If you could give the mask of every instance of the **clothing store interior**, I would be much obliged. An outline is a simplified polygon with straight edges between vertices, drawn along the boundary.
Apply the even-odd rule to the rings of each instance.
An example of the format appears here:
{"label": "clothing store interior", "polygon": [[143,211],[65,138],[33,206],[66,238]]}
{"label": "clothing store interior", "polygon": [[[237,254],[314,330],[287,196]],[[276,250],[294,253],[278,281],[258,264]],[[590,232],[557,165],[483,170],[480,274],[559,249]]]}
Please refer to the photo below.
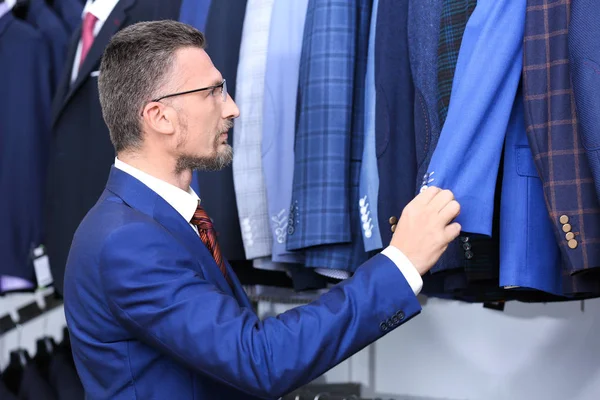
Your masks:
{"label": "clothing store interior", "polygon": [[593,339],[600,330],[600,38],[599,0],[86,0],[0,0],[0,399],[83,400],[85,395],[73,361],[62,296],[65,267],[75,229],[103,192],[115,156],[98,97],[99,66],[105,46],[116,32],[139,21],[178,20],[205,33],[206,51],[226,81],[228,95],[234,98],[241,112],[227,138],[234,151],[233,164],[217,172],[195,171],[192,186],[215,225],[222,253],[236,273],[261,320],[311,302],[338,283],[351,278],[359,266],[388,246],[405,205],[430,185],[451,190],[460,204],[461,232],[423,279],[420,314],[283,399],[512,400],[596,400],[600,398],[600,341]]}

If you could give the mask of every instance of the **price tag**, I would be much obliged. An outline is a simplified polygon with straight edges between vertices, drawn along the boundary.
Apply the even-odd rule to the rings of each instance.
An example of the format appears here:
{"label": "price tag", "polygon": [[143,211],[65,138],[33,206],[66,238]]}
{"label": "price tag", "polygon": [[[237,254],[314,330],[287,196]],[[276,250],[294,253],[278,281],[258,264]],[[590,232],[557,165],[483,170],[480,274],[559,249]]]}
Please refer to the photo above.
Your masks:
{"label": "price tag", "polygon": [[39,288],[43,288],[47,287],[53,283],[53,279],[50,267],[49,259],[46,253],[45,249],[46,248],[42,245],[34,249],[33,254],[33,261],[36,277],[37,283]]}

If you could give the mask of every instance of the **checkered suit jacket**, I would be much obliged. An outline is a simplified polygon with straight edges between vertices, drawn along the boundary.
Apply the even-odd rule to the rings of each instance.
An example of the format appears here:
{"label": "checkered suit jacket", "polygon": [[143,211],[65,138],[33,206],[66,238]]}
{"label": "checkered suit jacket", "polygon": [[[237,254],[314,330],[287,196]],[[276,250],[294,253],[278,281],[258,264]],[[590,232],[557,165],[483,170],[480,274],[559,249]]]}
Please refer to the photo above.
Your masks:
{"label": "checkered suit jacket", "polygon": [[527,133],[537,169],[544,186],[545,201],[554,226],[555,234],[568,268],[572,273],[600,266],[600,208],[588,159],[581,138],[571,80],[571,74],[568,56],[568,35],[571,0],[528,0],[524,44],[523,84],[525,98]]}
{"label": "checkered suit jacket", "polygon": [[298,97],[299,112],[296,132],[294,178],[288,229],[287,250],[306,249],[306,266],[345,270],[356,268],[365,257],[360,230],[361,225],[358,210],[358,192],[360,165],[363,148],[364,124],[364,88],[371,4],[369,0],[338,1],[334,0],[311,0],[308,5],[301,58]]}
{"label": "checkered suit jacket", "polygon": [[268,212],[266,188],[262,165],[262,136],[264,84],[271,13],[274,0],[248,0],[244,22],[237,76],[236,100],[240,111],[240,116],[234,123],[235,134],[233,140],[234,156],[232,165],[235,190],[243,243],[247,259],[255,259],[272,255],[272,237]]}
{"label": "checkered suit jacket", "polygon": [[587,154],[594,180],[597,195],[600,197],[600,25],[598,21],[598,10],[600,10],[600,0],[572,0],[569,30],[569,57],[571,69],[571,74],[582,142]]}

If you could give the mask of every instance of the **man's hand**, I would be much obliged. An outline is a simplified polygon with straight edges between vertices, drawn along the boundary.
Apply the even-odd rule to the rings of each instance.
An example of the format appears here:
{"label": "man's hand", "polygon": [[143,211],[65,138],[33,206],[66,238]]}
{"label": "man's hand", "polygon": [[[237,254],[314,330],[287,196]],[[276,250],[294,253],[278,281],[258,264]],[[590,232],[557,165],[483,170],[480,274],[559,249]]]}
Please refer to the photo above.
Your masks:
{"label": "man's hand", "polygon": [[460,211],[460,204],[455,200],[452,192],[448,190],[442,190],[436,187],[429,187],[414,198],[404,209],[392,237],[391,244],[401,250],[406,257],[411,261],[421,275],[429,271],[447,248],[449,243],[459,235],[461,227],[457,222],[451,223],[458,215]]}

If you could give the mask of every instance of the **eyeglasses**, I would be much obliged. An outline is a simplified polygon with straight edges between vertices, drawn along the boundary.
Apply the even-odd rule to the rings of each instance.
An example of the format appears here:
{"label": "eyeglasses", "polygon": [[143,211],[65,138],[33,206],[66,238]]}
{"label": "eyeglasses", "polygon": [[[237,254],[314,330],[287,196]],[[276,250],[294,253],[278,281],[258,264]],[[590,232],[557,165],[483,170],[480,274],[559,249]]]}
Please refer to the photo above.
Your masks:
{"label": "eyeglasses", "polygon": [[[167,95],[151,100],[151,102],[158,102],[163,99],[177,96],[189,94],[202,91],[210,90],[214,90],[221,89],[221,93],[222,101],[226,103],[228,92],[227,94],[227,89],[226,80],[224,79],[220,84],[192,90],[181,92],[171,94]],[[142,114],[143,116],[143,111]]]}
{"label": "eyeglasses", "polygon": [[163,96],[152,100],[152,102],[158,102],[163,99],[192,93],[209,90],[221,89],[221,94],[223,102],[225,102],[227,98],[227,91],[226,80],[224,79],[221,84],[206,87],[187,91],[183,92],[180,92]]}

